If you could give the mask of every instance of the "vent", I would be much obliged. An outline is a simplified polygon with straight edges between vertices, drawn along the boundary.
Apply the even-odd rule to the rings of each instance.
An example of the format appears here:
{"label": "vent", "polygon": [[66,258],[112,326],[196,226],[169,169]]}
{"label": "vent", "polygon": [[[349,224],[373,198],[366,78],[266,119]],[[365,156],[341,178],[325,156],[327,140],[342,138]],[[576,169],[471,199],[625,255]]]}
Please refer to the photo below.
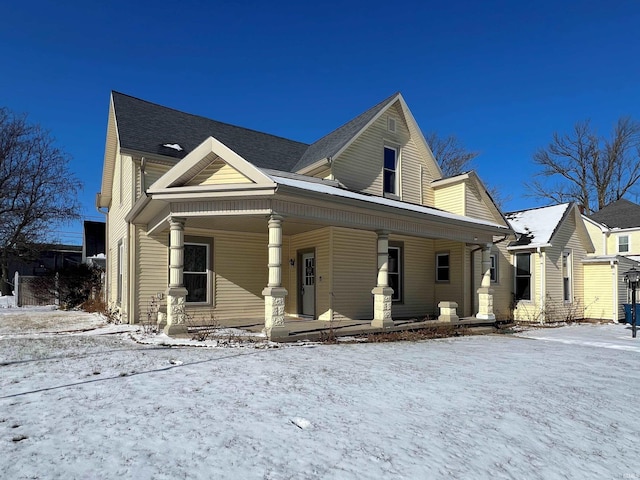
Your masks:
{"label": "vent", "polygon": [[392,117],[388,117],[388,131],[394,133],[396,132],[396,122],[395,118]]}

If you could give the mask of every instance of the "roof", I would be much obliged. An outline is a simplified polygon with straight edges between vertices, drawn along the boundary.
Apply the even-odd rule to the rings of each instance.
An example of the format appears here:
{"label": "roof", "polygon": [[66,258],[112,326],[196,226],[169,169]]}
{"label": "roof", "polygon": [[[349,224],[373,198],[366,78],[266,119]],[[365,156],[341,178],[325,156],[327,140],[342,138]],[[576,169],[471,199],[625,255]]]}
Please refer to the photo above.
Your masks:
{"label": "roof", "polygon": [[186,113],[113,91],[112,96],[114,105],[120,145],[122,149],[149,153],[181,159],[198,146],[206,139],[212,136],[256,166],[284,170],[290,170],[299,160],[308,148],[307,144]]}
{"label": "roof", "polygon": [[553,236],[561,223],[573,205],[573,203],[562,204],[519,211],[506,213],[505,217],[516,233],[520,234],[519,238],[508,246],[512,247],[529,247],[533,248],[549,245]]}
{"label": "roof", "polygon": [[377,115],[390,104],[398,98],[400,92],[397,92],[325,136],[320,139],[309,146],[302,157],[293,168],[293,171],[298,171],[320,160],[331,157],[336,154]]}
{"label": "roof", "polygon": [[619,199],[593,214],[588,217],[592,220],[604,225],[609,228],[629,228],[640,227],[640,205],[629,201],[625,199]]}

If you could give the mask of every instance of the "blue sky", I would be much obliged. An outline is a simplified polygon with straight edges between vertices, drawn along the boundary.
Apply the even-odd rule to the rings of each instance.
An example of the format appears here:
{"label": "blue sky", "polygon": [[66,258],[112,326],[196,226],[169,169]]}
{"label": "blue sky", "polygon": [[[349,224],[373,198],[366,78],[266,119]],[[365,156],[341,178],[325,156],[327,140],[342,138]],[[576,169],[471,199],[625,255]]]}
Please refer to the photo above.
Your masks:
{"label": "blue sky", "polygon": [[[85,185],[81,197],[86,219],[103,219],[93,205],[100,186],[110,90],[115,90],[184,111],[305,142],[314,141],[396,91],[401,91],[424,133],[456,134],[469,149],[482,152],[474,166],[486,184],[501,189],[507,211],[539,206],[542,202],[524,196],[523,183],[537,171],[531,160],[533,151],[548,144],[554,131],[568,132],[577,120],[590,119],[600,132],[607,133],[622,114],[640,120],[640,3],[634,0],[598,1],[389,1],[317,2],[251,1],[223,2],[190,0],[145,2],[123,1],[97,2],[63,1],[57,2],[9,2],[2,7],[0,87],[0,105],[29,114],[30,119],[47,127],[73,158],[71,168]],[[81,244],[79,223],[62,228],[61,240]]]}

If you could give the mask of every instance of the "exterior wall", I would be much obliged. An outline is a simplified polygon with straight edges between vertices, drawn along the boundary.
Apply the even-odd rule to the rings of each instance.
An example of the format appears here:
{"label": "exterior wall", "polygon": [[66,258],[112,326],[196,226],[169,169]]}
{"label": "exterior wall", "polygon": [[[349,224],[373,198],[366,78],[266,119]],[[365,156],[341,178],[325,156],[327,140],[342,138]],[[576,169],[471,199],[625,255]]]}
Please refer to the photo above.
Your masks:
{"label": "exterior wall", "polygon": [[[110,306],[119,308],[123,321],[129,321],[129,298],[130,286],[128,280],[129,262],[128,262],[132,241],[125,217],[133,205],[134,187],[133,179],[134,175],[134,165],[131,157],[126,155],[116,155],[114,180],[112,190],[112,200],[108,215],[107,235],[108,239],[107,268],[108,296],[107,300]],[[119,245],[121,241],[124,247],[122,297],[118,303],[118,267]]]}
{"label": "exterior wall", "polygon": [[465,209],[464,214],[467,216],[488,221],[504,223],[504,220],[497,218],[483,199],[483,196],[475,182],[465,182],[465,193],[464,197],[465,205]]}
{"label": "exterior wall", "polygon": [[[618,270],[617,264],[610,265],[609,262],[594,264],[585,264],[584,269],[586,281],[584,287],[585,314],[585,318],[604,320],[613,320],[615,308],[614,305],[615,300],[613,295],[617,296],[615,291],[618,287],[616,279]],[[620,299],[621,304],[624,299]]]}
{"label": "exterior wall", "polygon": [[136,262],[136,274],[134,280],[136,294],[137,312],[136,321],[145,321],[151,298],[160,293],[164,294],[168,285],[168,258],[169,238],[168,233],[151,236],[147,236],[146,230],[140,227],[135,227],[136,235],[136,241],[134,258]]}
{"label": "exterior wall", "polygon": [[609,251],[607,238],[602,232],[600,228],[593,224],[589,221],[584,221],[584,224],[594,246],[595,250],[595,255],[606,255],[614,252]]}
{"label": "exterior wall", "polygon": [[[612,232],[607,236],[607,253],[611,255],[640,255],[640,231],[633,229],[629,229],[627,230],[623,230]],[[618,240],[620,236],[629,236],[629,252],[618,252]]]}
{"label": "exterior wall", "polygon": [[437,313],[437,306],[434,302],[435,261],[433,240],[406,236],[390,235],[390,242],[401,242],[403,246],[403,302],[393,302],[392,309],[392,318],[404,318],[411,317],[422,319],[428,315],[432,317]]}
{"label": "exterior wall", "polygon": [[434,190],[434,206],[442,210],[455,214],[464,215],[465,209],[465,186],[463,182],[444,186]]}
{"label": "exterior wall", "polygon": [[[423,203],[427,205],[433,205],[433,193],[429,183],[433,180],[426,162],[432,159],[423,159],[415,141],[410,135],[409,130],[399,107],[396,105],[391,107],[354,141],[334,162],[332,172],[335,178],[351,189],[379,196],[383,196],[383,154],[385,144],[400,147],[399,176],[400,182],[399,195],[402,200],[414,203]],[[396,119],[396,133],[388,132],[388,117]]]}
{"label": "exterior wall", "polygon": [[371,291],[377,284],[377,235],[373,232],[362,231],[343,228],[333,228],[333,287],[334,319],[373,319],[373,299]]}
{"label": "exterior wall", "polygon": [[[453,301],[459,304],[458,316],[466,316],[472,313],[465,311],[465,297],[469,295],[470,287],[468,282],[469,270],[464,264],[469,264],[469,254],[464,244],[436,239],[433,243],[433,260],[432,277],[434,280],[434,296],[433,303],[437,314],[437,306],[440,301]],[[448,253],[450,254],[450,282],[435,282],[435,257],[437,253]]]}
{"label": "exterior wall", "polygon": [[292,268],[282,268],[288,271],[287,283],[282,282],[289,293],[286,299],[286,313],[294,316],[299,313],[298,294],[301,286],[297,271],[299,267],[297,259],[297,251],[315,248],[316,280],[315,303],[316,318],[324,320],[331,320],[332,290],[332,268],[331,257],[332,253],[331,244],[331,228],[327,227],[295,235],[288,237],[288,259],[296,259],[296,266]]}

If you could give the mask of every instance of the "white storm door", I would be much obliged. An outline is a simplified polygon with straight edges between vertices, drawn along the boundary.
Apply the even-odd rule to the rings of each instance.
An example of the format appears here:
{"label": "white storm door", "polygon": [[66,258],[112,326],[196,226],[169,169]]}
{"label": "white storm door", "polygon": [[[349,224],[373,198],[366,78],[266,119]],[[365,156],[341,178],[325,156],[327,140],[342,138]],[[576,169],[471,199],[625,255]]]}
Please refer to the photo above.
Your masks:
{"label": "white storm door", "polygon": [[301,277],[302,283],[301,289],[302,303],[302,314],[305,315],[315,316],[315,253],[304,253],[302,256],[302,273]]}

